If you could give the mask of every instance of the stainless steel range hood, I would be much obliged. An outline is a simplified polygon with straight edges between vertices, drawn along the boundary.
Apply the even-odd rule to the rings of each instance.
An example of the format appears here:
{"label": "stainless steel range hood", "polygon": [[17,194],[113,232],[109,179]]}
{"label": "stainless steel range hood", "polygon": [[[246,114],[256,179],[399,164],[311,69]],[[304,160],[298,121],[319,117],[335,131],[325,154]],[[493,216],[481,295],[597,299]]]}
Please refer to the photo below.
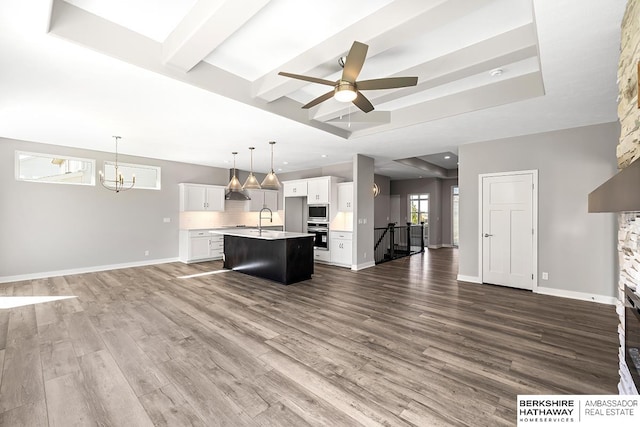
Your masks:
{"label": "stainless steel range hood", "polygon": [[233,191],[228,191],[225,195],[225,200],[235,200],[242,201],[251,200],[249,196],[243,192]]}
{"label": "stainless steel range hood", "polygon": [[624,169],[590,193],[588,197],[588,212],[592,213],[603,212],[629,212],[640,211],[640,161],[635,161]]}

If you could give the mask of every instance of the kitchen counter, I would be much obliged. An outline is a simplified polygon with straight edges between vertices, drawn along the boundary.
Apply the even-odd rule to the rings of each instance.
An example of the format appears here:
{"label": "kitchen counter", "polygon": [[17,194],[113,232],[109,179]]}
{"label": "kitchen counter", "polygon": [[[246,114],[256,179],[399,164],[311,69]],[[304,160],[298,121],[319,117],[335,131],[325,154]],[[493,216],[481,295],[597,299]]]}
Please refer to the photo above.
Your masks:
{"label": "kitchen counter", "polygon": [[230,229],[211,230],[210,233],[241,237],[245,237],[257,239],[270,240],[288,239],[304,237],[314,237],[314,234],[289,232],[270,230],[260,230],[252,228],[232,228]]}
{"label": "kitchen counter", "polygon": [[211,234],[222,234],[224,239],[224,267],[242,273],[275,281],[286,285],[310,279],[314,271],[314,234],[238,228],[232,229],[210,230]]}

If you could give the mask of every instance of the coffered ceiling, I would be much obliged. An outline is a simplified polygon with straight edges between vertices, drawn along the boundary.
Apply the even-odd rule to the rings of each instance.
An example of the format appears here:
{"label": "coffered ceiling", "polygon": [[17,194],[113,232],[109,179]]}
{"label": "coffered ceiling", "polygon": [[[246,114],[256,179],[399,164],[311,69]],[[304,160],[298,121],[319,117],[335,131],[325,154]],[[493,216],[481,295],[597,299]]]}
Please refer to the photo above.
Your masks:
{"label": "coffered ceiling", "polygon": [[[268,140],[276,140],[276,167],[284,172],[349,161],[356,152],[374,157],[377,172],[397,179],[430,175],[415,165],[448,153],[455,155],[460,144],[616,120],[616,76],[620,21],[626,0],[394,0],[342,1],[234,0],[1,0],[0,5],[0,52],[4,64],[0,69],[0,136],[56,144],[111,151],[111,134],[122,134],[120,149],[124,153],[228,168],[232,151],[239,151],[238,167],[248,169],[248,146],[256,146],[254,168],[261,172],[269,169]],[[300,107],[331,88],[279,76],[279,70],[334,81],[339,79],[342,71],[337,59],[346,54],[355,39],[370,46],[359,80],[401,76],[418,76],[416,87],[363,92],[376,108],[370,114],[332,98],[306,111]]]}

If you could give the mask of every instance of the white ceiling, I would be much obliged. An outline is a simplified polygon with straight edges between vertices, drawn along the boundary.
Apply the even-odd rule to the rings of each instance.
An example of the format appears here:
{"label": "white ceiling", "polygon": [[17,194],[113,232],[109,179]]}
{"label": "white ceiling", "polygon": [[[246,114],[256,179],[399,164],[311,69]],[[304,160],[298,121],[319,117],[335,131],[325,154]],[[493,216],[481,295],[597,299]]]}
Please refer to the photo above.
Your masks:
{"label": "white ceiling", "polygon": [[[113,134],[121,135],[121,153],[228,168],[232,151],[238,151],[238,168],[249,169],[248,146],[255,146],[254,169],[265,173],[269,168],[269,140],[275,140],[275,168],[285,172],[350,161],[356,152],[375,158],[376,172],[398,179],[424,175],[424,171],[392,161],[447,152],[456,153],[460,144],[607,122],[616,121],[616,76],[619,47],[619,28],[626,0],[417,0],[322,1],[313,4],[292,0],[141,0],[1,0],[0,9],[0,136],[111,152]],[[370,46],[359,80],[395,76],[419,76],[417,87],[364,93],[377,109],[367,114],[331,99],[308,111],[300,107],[329,89],[276,75],[279,70],[336,81],[341,71],[336,59],[346,54],[355,39]],[[490,76],[491,69],[502,68],[500,77]]]}

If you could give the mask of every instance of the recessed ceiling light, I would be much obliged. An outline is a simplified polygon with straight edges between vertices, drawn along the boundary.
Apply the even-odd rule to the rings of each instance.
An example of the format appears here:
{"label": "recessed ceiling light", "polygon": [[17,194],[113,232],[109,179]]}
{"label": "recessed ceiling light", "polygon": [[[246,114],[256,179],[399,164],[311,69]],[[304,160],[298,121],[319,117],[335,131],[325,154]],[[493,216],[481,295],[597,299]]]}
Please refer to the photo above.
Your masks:
{"label": "recessed ceiling light", "polygon": [[329,157],[325,154],[322,154],[321,157],[324,158]]}
{"label": "recessed ceiling light", "polygon": [[446,160],[450,159],[452,157],[448,155],[445,155],[444,158]]}
{"label": "recessed ceiling light", "polygon": [[282,168],[279,168],[276,170],[281,171],[282,171]]}
{"label": "recessed ceiling light", "polygon": [[503,73],[503,69],[499,68],[497,68],[490,71],[490,75],[493,77],[497,77],[502,75]]}
{"label": "recessed ceiling light", "polygon": [[284,165],[288,165],[290,163],[286,161],[283,162]]}

